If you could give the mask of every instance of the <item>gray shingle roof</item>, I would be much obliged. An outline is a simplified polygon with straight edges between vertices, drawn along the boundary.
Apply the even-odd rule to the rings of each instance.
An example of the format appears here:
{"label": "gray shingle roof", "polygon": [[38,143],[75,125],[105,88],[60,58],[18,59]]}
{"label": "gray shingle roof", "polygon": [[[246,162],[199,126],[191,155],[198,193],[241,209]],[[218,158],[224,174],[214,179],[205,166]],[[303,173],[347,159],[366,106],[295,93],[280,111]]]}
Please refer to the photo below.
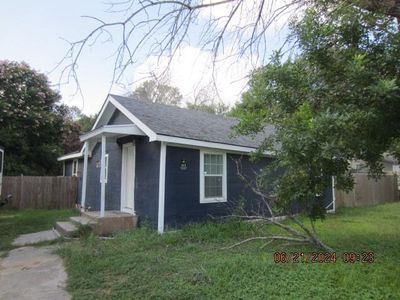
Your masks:
{"label": "gray shingle roof", "polygon": [[162,104],[150,103],[132,98],[114,95],[110,95],[157,134],[218,143],[256,148],[260,145],[264,138],[271,134],[274,130],[273,126],[267,126],[264,132],[253,137],[247,136],[232,136],[232,128],[239,120],[229,117],[219,116],[209,113],[166,105]]}

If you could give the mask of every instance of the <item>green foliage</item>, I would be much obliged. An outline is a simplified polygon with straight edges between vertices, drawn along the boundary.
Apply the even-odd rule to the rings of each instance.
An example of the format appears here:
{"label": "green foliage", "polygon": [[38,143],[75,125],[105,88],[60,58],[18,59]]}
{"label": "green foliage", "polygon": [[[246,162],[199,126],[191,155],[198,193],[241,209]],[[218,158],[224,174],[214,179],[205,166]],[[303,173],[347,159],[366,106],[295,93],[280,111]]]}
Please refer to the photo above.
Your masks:
{"label": "green foliage", "polygon": [[[337,263],[275,263],[272,256],[275,251],[293,252],[298,251],[308,252],[316,250],[308,247],[296,245],[289,246],[276,243],[265,246],[265,242],[258,241],[228,250],[220,249],[249,237],[267,235],[276,230],[273,226],[246,222],[226,222],[191,225],[180,230],[159,235],[155,231],[145,228],[120,233],[111,240],[100,240],[94,237],[83,240],[63,244],[59,253],[64,257],[68,278],[68,289],[76,299],[264,299],[394,299],[400,298],[400,288],[398,284],[400,273],[398,254],[399,243],[398,234],[398,225],[400,221],[400,203],[392,203],[373,207],[341,210],[337,214],[329,216],[323,223],[316,224],[318,232],[325,241],[337,247]],[[341,258],[342,253],[348,251],[358,252],[373,251],[376,259],[374,263],[344,263]]]}
{"label": "green foliage", "polygon": [[88,116],[82,113],[78,107],[73,106],[71,107],[66,107],[66,112],[64,118],[63,148],[64,153],[68,153],[81,150],[82,144],[80,141],[79,136],[84,133],[90,131],[97,117],[97,114]]}
{"label": "green foliage", "polygon": [[62,142],[64,106],[57,105],[61,96],[50,88],[48,80],[46,76],[33,70],[25,63],[0,61],[0,143],[5,149],[5,155],[4,174],[9,175],[46,175],[57,174],[58,169],[57,158],[62,152],[61,146]]}
{"label": "green foliage", "polygon": [[91,130],[94,124],[98,114],[90,115],[89,116],[82,113],[81,113],[76,121],[77,124],[79,125],[81,133],[85,133]]}
{"label": "green foliage", "polygon": [[156,80],[147,80],[138,87],[135,90],[132,94],[132,96],[136,97],[140,100],[145,101],[156,103],[161,103],[171,105],[179,105],[181,102],[183,97],[178,88],[170,86],[164,83],[159,82]]}
{"label": "green foliage", "polygon": [[378,176],[382,173],[381,159],[385,152],[396,151],[400,134],[400,95],[399,91],[400,79],[400,35],[394,20],[382,14],[369,12],[352,5],[326,1],[315,1],[313,6],[306,11],[303,19],[291,23],[292,37],[298,46],[299,54],[294,58],[283,61],[279,52],[274,56],[269,64],[255,72],[252,77],[249,91],[243,95],[243,101],[234,110],[233,114],[242,120],[236,129],[239,133],[250,134],[261,131],[267,123],[276,125],[276,134],[265,142],[260,151],[273,148],[277,151],[277,162],[271,167],[281,171],[277,181],[269,182],[265,177],[265,184],[271,186],[278,199],[278,209],[289,209],[294,202],[300,202],[311,218],[322,218],[324,214],[323,204],[318,198],[331,183],[331,177],[336,175],[336,184],[339,189],[350,190],[353,182],[349,167],[349,161],[353,159],[363,160],[368,164],[371,175]]}

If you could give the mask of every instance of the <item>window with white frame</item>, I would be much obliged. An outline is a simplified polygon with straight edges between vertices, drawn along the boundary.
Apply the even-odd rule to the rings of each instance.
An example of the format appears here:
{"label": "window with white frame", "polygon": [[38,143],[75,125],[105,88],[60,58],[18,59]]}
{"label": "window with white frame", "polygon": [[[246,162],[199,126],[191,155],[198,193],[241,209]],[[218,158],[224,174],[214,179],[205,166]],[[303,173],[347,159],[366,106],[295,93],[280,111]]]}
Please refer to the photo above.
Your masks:
{"label": "window with white frame", "polygon": [[104,175],[105,183],[109,182],[108,181],[108,172],[109,158],[109,154],[105,154],[105,167],[104,171],[105,173]]}
{"label": "window with white frame", "polygon": [[224,153],[200,151],[200,203],[227,202],[227,193],[226,170],[226,154]]}
{"label": "window with white frame", "polygon": [[77,177],[78,175],[78,160],[76,159],[74,159],[72,165],[72,176],[73,176]]}

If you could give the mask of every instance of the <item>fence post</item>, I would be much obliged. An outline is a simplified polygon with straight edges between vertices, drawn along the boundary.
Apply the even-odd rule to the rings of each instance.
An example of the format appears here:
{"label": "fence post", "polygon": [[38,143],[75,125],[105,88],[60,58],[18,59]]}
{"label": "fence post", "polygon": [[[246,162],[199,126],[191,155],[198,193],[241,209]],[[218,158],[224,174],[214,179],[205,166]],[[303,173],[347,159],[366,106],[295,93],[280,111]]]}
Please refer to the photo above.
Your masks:
{"label": "fence post", "polygon": [[[24,197],[24,177],[22,173],[20,177],[21,182],[20,189],[19,205],[21,207],[24,203],[23,199]],[[24,208],[23,206],[22,208]]]}

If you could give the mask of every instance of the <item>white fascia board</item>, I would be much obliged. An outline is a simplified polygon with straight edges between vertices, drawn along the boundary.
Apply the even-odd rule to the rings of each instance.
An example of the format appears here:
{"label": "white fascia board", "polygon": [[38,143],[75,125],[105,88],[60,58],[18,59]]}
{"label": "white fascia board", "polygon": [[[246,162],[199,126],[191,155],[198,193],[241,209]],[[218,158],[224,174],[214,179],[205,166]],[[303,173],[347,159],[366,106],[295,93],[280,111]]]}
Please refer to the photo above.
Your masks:
{"label": "white fascia board", "polygon": [[80,136],[80,140],[83,142],[98,137],[96,138],[101,138],[102,135],[144,135],[146,134],[135,125],[131,124],[127,124],[129,125],[107,125],[100,128],[98,128],[85,134]]}
{"label": "white fascia board", "polygon": [[108,99],[109,101],[129,119],[141,130],[148,136],[150,141],[155,141],[157,137],[156,133],[151,130],[151,129],[135,116],[128,110],[110,95]]}
{"label": "white fascia board", "polygon": [[[245,153],[247,154],[256,152],[257,148],[246,147],[226,144],[220,143],[203,141],[191,139],[162,135],[157,135],[157,140],[160,141],[169,143],[169,146],[173,144],[186,146],[192,148],[205,148],[223,150],[232,152]],[[270,151],[266,151],[264,154],[268,156],[274,156],[274,153]]]}
{"label": "white fascia board", "polygon": [[83,157],[83,151],[84,147],[83,146],[80,152],[68,154],[61,156],[57,158],[57,161],[62,161],[66,160],[79,158]]}
{"label": "white fascia board", "polygon": [[110,101],[110,96],[108,96],[104,102],[100,110],[99,114],[98,114],[95,122],[91,130],[92,130],[96,129],[99,123],[103,116],[106,109],[107,108]]}

